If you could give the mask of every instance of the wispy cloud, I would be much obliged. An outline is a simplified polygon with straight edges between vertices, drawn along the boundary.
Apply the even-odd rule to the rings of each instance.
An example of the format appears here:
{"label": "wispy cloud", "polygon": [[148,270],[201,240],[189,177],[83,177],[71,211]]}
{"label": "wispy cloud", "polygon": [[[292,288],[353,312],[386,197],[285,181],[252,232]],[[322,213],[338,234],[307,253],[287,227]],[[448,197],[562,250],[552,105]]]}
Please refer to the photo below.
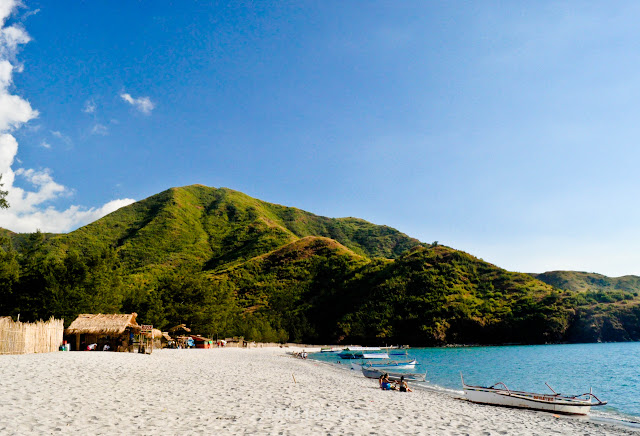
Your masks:
{"label": "wispy cloud", "polygon": [[91,130],[91,134],[96,135],[106,136],[109,132],[107,127],[104,125],[98,123],[96,124],[95,124]]}
{"label": "wispy cloud", "polygon": [[51,131],[52,136],[53,136],[63,141],[66,145],[70,146],[74,144],[73,143],[72,139],[68,136],[59,131]]}
{"label": "wispy cloud", "polygon": [[38,14],[40,11],[40,9],[36,9],[34,10],[29,10],[22,15],[22,20],[24,20],[29,17]]}
{"label": "wispy cloud", "polygon": [[139,111],[145,115],[149,115],[156,105],[151,101],[149,97],[143,97],[133,98],[129,93],[123,93],[119,95],[123,100],[130,104]]}
{"label": "wispy cloud", "polygon": [[[50,205],[52,201],[62,197],[71,195],[73,191],[55,181],[49,169],[37,170],[25,168],[12,169],[13,165],[17,162],[18,142],[11,132],[38,116],[38,112],[32,108],[29,102],[21,97],[10,93],[13,74],[22,71],[21,67],[14,66],[19,46],[30,41],[30,36],[19,26],[5,26],[6,21],[21,3],[17,0],[0,0],[0,172],[2,176],[3,189],[8,191],[7,199],[10,205],[9,209],[0,211],[0,227],[19,232],[32,232],[38,229],[48,232],[64,232],[90,222],[135,201],[131,199],[121,199],[110,201],[101,207],[89,208],[75,205],[61,211]],[[51,135],[71,145],[71,138],[58,131],[51,131]],[[16,178],[21,178],[31,186],[30,191],[14,185]],[[49,142],[42,140],[41,147],[50,148]]]}
{"label": "wispy cloud", "polygon": [[44,148],[49,149],[51,148],[51,146],[46,140],[42,140],[40,144],[40,146]]}
{"label": "wispy cloud", "polygon": [[83,108],[83,112],[86,113],[91,114],[95,113],[95,112],[97,108],[95,102],[92,100],[87,100]]}

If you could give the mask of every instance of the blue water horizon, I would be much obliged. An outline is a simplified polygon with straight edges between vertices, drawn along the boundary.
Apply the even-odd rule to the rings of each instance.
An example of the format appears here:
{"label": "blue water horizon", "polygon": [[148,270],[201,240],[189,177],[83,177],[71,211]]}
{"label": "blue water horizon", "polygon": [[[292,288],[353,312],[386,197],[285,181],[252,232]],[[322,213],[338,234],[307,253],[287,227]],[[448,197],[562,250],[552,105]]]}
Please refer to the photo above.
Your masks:
{"label": "blue water horizon", "polygon": [[[544,383],[546,382],[558,393],[576,395],[586,393],[591,389],[599,399],[609,403],[604,406],[592,408],[592,416],[640,423],[640,400],[637,394],[640,387],[640,343],[636,342],[615,343],[483,346],[465,346],[430,348],[413,348],[408,350],[408,358],[416,358],[419,364],[412,372],[427,373],[427,385],[435,388],[462,393],[460,374],[463,373],[466,384],[489,386],[501,381],[514,390],[537,392],[551,392]],[[341,359],[330,353],[315,353],[314,359],[338,364]],[[342,360],[342,364],[349,364],[350,360]],[[396,360],[405,358],[393,355]]]}

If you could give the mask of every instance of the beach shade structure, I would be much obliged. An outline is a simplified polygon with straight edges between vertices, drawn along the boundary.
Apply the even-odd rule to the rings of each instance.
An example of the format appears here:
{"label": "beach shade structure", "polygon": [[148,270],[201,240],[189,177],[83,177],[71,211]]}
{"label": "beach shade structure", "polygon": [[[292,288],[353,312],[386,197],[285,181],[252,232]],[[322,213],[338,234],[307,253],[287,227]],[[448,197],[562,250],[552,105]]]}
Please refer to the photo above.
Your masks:
{"label": "beach shade structure", "polygon": [[135,336],[140,332],[141,328],[136,321],[137,313],[129,314],[82,314],[77,317],[65,331],[65,335],[75,336],[75,350],[84,350],[88,349],[103,350],[107,349],[115,351],[133,351],[133,344],[135,341]]}
{"label": "beach shade structure", "polygon": [[190,333],[191,329],[186,326],[186,324],[179,324],[169,329],[168,332],[172,337],[182,336],[186,333]]}
{"label": "beach shade structure", "polygon": [[213,340],[209,338],[207,338],[197,335],[192,335],[191,337],[195,343],[195,347],[198,348],[208,349],[213,347]]}
{"label": "beach shade structure", "polygon": [[196,345],[195,344],[195,343],[191,337],[192,336],[179,335],[181,336],[176,336],[173,338],[175,342],[175,346],[178,348],[189,348]]}
{"label": "beach shade structure", "polygon": [[151,336],[151,338],[153,342],[153,348],[157,348],[158,349],[162,348],[163,333],[161,330],[157,329],[152,329],[152,330],[151,334],[147,333],[147,336]]}
{"label": "beach shade structure", "polygon": [[163,337],[163,333],[161,330],[153,328],[151,332],[145,332],[143,333],[145,336],[153,338],[154,340],[159,339]]}
{"label": "beach shade structure", "polygon": [[174,347],[175,342],[173,338],[170,336],[168,332],[162,332],[162,337],[160,338],[162,347],[165,348],[170,347],[168,348]]}
{"label": "beach shade structure", "polygon": [[237,337],[225,338],[223,341],[225,346],[230,347],[244,347],[245,345],[244,337],[240,336],[242,337]]}

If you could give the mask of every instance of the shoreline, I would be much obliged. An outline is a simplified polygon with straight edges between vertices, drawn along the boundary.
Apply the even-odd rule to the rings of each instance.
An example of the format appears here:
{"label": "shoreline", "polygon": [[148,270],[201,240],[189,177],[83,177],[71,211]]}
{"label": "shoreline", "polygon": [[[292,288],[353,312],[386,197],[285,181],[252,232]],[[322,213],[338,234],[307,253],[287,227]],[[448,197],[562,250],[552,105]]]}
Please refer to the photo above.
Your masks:
{"label": "shoreline", "polygon": [[[427,387],[438,392],[444,392],[458,398],[465,398],[460,381],[459,372],[470,373],[477,378],[478,374],[472,374],[478,367],[474,361],[474,356],[481,358],[483,365],[487,364],[486,355],[504,355],[511,362],[522,357],[523,353],[536,361],[537,357],[520,345],[517,350],[498,350],[492,349],[490,353],[482,353],[494,347],[482,347],[479,352],[440,352],[436,349],[410,349],[410,356],[418,359],[423,366],[417,366],[415,370],[404,371],[423,373],[428,367],[427,381],[416,386]],[[591,386],[596,379],[595,387],[599,386],[598,395],[610,401],[610,405],[603,407],[593,407],[587,418],[596,422],[605,422],[635,429],[640,428],[640,416],[635,398],[622,395],[610,386],[605,375],[595,373],[589,374],[577,367],[576,379],[587,380],[587,386]],[[576,383],[569,379],[563,380],[564,375],[560,372],[539,371],[540,366],[529,364],[533,372],[529,373],[520,367],[511,368],[507,363],[507,371],[513,370],[513,379],[506,380],[510,385],[509,380],[516,386],[526,386],[525,391],[540,392],[528,381],[534,377],[537,381],[551,377],[551,383],[573,392],[584,392],[579,385],[575,390],[575,386],[584,383]],[[336,357],[332,359],[324,353],[314,355],[313,358],[331,365],[349,367],[354,363],[359,372],[358,363],[365,363],[365,360],[344,360]],[[498,365],[498,370],[489,363],[487,375],[481,372],[480,376],[488,376],[491,381],[501,380],[505,371],[504,365]],[[548,366],[554,357],[564,358],[555,351],[550,358],[543,354],[542,361]],[[623,384],[620,389],[627,394],[631,393]],[[455,356],[455,361],[447,361],[447,356]],[[573,350],[586,355],[585,350]],[[532,346],[539,349],[549,345]],[[561,344],[559,350],[566,351]],[[575,344],[580,347],[589,344]],[[574,386],[568,388],[564,383]],[[456,347],[466,349],[471,347]],[[499,349],[508,347],[495,347]]]}
{"label": "shoreline", "polygon": [[0,374],[3,379],[0,389],[0,434],[125,434],[130,435],[169,434],[395,434],[473,435],[480,434],[592,434],[637,435],[637,430],[611,424],[562,417],[542,412],[479,405],[453,398],[446,393],[421,389],[408,393],[379,390],[376,381],[338,367],[311,359],[297,359],[285,353],[303,348],[225,348],[202,350],[159,350],[149,355],[108,352],[63,352],[44,354],[0,356]]}
{"label": "shoreline", "polygon": [[[613,434],[619,431],[623,434],[640,434],[640,425],[636,423],[610,418],[595,417],[591,415],[587,416],[579,416],[556,414],[549,412],[538,411],[527,409],[495,406],[478,404],[467,401],[464,397],[462,390],[459,392],[436,385],[429,385],[415,382],[409,384],[416,391],[420,391],[426,393],[431,396],[443,397],[466,405],[472,409],[476,407],[484,409],[489,413],[493,410],[500,415],[504,413],[508,414],[530,416],[529,414],[544,419],[550,418],[570,423],[578,427],[573,431],[583,430],[587,429],[582,427],[590,427],[595,426],[599,430],[604,431],[608,434]],[[336,371],[351,375],[356,378],[362,378],[358,372],[347,369],[347,365],[341,366],[335,363],[320,360],[308,359],[313,363],[325,368],[330,368]],[[530,434],[526,432],[520,433],[520,430],[514,432],[499,430],[498,434]],[[404,394],[397,393],[399,396]]]}
{"label": "shoreline", "polygon": [[[556,418],[571,420],[575,420],[579,422],[593,422],[596,424],[604,424],[636,431],[640,434],[640,422],[631,420],[630,414],[628,420],[621,418],[597,416],[589,415],[585,416],[581,416],[562,414],[557,414]],[[458,391],[437,385],[420,382],[409,382],[412,389],[424,391],[439,395],[447,396],[455,400],[462,401],[471,404],[475,404],[466,400],[462,390]],[[347,365],[342,366],[331,362],[313,359],[309,359],[310,361],[330,368],[334,368],[347,374],[353,374],[358,377],[358,372],[351,372],[351,368],[347,369]],[[529,411],[546,415],[555,415],[551,412],[533,411],[527,409],[514,407],[494,406],[486,406],[491,407],[500,408],[517,411]]]}

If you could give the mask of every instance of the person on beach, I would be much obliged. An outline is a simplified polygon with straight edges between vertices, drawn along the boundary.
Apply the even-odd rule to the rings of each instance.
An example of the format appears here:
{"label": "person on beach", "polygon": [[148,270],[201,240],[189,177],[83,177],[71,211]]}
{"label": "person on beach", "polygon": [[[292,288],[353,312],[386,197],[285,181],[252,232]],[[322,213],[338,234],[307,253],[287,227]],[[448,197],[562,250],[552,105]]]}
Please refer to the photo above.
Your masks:
{"label": "person on beach", "polygon": [[379,379],[380,388],[383,390],[392,390],[393,388],[389,379],[387,373],[382,374]]}
{"label": "person on beach", "polygon": [[411,387],[410,389],[408,385],[404,380],[404,376],[401,376],[400,380],[396,382],[396,389],[400,391],[401,392],[412,392]]}

